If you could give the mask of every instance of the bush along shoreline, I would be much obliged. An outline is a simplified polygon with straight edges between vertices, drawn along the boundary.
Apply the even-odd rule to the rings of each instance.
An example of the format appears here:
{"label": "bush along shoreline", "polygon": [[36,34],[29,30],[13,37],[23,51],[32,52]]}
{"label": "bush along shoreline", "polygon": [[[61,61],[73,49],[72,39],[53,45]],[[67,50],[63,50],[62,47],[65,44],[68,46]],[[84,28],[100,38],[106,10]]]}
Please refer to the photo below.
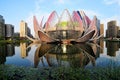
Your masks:
{"label": "bush along shoreline", "polygon": [[87,69],[83,68],[79,68],[63,67],[52,67],[38,68],[22,67],[20,67],[12,65],[0,65],[0,80],[120,80],[120,67],[96,67]]}

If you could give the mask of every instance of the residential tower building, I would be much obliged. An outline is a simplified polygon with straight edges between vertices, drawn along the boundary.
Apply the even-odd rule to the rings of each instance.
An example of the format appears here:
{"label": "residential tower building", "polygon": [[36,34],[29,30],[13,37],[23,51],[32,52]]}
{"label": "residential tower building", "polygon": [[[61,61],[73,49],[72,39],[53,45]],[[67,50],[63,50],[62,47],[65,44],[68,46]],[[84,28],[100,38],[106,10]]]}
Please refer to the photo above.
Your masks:
{"label": "residential tower building", "polygon": [[3,17],[3,16],[0,15],[0,38],[4,39],[5,37],[5,21]]}
{"label": "residential tower building", "polygon": [[14,34],[14,26],[10,24],[5,24],[5,35],[6,39],[12,39]]}
{"label": "residential tower building", "polygon": [[100,24],[100,35],[104,35],[104,24]]}
{"label": "residential tower building", "polygon": [[27,36],[25,35],[31,36],[31,31],[26,22],[22,20],[20,23],[20,36],[21,38],[25,38]]}
{"label": "residential tower building", "polygon": [[107,23],[107,27],[106,36],[108,38],[116,38],[117,36],[118,29],[116,25],[116,21],[111,21]]}

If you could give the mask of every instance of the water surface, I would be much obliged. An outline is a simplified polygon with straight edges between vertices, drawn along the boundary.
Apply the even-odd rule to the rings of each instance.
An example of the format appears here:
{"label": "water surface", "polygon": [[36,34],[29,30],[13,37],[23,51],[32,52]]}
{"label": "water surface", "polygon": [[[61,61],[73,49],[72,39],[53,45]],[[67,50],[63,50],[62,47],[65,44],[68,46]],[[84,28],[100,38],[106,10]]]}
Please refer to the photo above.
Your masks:
{"label": "water surface", "polygon": [[120,43],[118,42],[113,42],[109,41],[109,42],[100,41],[98,44],[90,43],[72,44],[49,44],[41,43],[43,44],[23,43],[18,44],[20,45],[10,44],[1,44],[0,47],[0,64],[10,64],[18,66],[35,67],[35,68],[44,67],[57,67],[61,66],[68,67],[81,67],[85,68],[94,67],[105,67],[110,65],[113,64],[116,66],[120,66],[120,49],[119,51]]}

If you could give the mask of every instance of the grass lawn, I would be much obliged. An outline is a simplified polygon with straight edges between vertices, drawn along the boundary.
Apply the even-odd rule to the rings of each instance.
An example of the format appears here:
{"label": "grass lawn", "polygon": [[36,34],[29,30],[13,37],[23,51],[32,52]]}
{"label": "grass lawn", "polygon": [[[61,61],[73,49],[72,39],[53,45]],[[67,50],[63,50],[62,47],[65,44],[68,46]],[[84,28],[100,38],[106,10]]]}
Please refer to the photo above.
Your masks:
{"label": "grass lawn", "polygon": [[116,67],[100,68],[93,68],[89,69],[77,68],[70,68],[60,67],[54,68],[56,67],[39,68],[35,68],[23,67],[19,67],[12,65],[0,65],[0,80],[120,80],[120,67]]}

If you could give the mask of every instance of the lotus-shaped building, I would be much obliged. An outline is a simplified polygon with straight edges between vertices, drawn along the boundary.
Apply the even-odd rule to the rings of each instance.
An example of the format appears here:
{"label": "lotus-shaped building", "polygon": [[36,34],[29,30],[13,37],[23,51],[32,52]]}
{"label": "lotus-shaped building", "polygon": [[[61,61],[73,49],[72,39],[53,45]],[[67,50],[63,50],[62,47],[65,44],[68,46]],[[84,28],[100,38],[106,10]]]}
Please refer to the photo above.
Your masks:
{"label": "lotus-shaped building", "polygon": [[96,16],[92,19],[94,20],[90,20],[88,16],[87,17],[83,11],[73,11],[73,12],[71,16],[69,12],[66,8],[61,15],[59,18],[58,13],[57,15],[56,11],[53,11],[50,15],[48,19],[45,23],[43,27],[42,24],[43,26],[42,21],[44,20],[42,20],[39,25],[35,16],[34,17],[34,21],[33,19],[34,25],[34,29],[37,39],[41,41],[42,42],[50,43],[57,42],[68,43],[73,42],[77,42],[79,43],[84,42],[93,41],[99,38],[99,29],[100,23],[99,25],[98,20]]}

